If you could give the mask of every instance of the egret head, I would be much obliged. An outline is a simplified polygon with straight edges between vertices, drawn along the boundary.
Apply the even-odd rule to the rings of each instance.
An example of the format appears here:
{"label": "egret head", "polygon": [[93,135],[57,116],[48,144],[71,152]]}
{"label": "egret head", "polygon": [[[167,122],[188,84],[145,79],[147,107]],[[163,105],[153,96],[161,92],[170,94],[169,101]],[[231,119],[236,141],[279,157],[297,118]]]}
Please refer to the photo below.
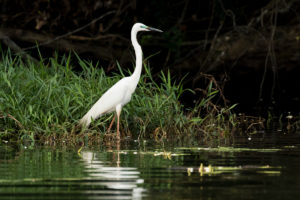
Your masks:
{"label": "egret head", "polygon": [[135,25],[134,23],[133,30],[136,30],[137,32],[140,31],[149,31],[164,32],[160,30],[152,27],[150,27],[141,23],[136,23]]}

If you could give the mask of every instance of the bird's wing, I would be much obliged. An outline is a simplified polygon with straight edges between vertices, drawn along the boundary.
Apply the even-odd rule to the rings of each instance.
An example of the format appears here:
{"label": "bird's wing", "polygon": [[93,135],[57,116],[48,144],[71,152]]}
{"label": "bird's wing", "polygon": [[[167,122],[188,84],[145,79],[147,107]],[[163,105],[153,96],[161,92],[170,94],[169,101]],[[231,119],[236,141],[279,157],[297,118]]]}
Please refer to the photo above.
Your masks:
{"label": "bird's wing", "polygon": [[125,98],[128,91],[128,82],[126,77],[120,80],[104,93],[100,98],[80,121],[81,124],[85,124],[87,126],[91,123],[91,118],[95,120],[96,119],[102,115],[106,113],[108,113],[114,111],[117,105],[120,104],[124,105],[124,98]]}

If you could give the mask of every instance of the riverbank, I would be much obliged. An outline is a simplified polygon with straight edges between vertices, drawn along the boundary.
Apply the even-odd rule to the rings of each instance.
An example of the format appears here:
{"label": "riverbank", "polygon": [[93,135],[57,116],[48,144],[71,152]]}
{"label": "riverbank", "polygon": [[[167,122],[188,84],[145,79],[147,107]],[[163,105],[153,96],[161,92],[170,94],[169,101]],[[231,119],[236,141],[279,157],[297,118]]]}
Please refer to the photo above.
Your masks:
{"label": "riverbank", "polygon": [[[23,60],[9,52],[2,52],[0,67],[1,80],[0,85],[0,140],[11,141],[22,140],[26,139],[47,141],[89,137],[94,138],[107,138],[114,139],[113,134],[105,134],[113,114],[109,114],[93,122],[89,129],[79,130],[77,126],[79,120],[99,98],[102,94],[116,82],[123,77],[132,74],[125,67],[121,67],[117,64],[119,72],[107,75],[99,64],[83,60],[76,55],[60,56],[56,54],[51,58],[46,59],[42,58],[38,63]],[[174,80],[169,72],[162,72],[154,80],[149,67],[145,64],[138,87],[129,104],[124,107],[121,116],[121,133],[123,138],[128,137],[136,139],[149,138],[157,141],[169,138],[179,138],[183,136],[194,137],[200,140],[208,141],[213,140],[219,141],[230,140],[234,134],[242,129],[253,132],[264,129],[264,119],[235,114],[233,110],[236,105],[220,106],[214,102],[222,102],[223,97],[214,79],[208,80],[208,84],[201,87],[203,91],[203,98],[196,102],[194,108],[187,108],[179,101],[183,93],[194,92],[183,87],[183,80],[179,81]],[[113,133],[116,127],[113,126]]]}

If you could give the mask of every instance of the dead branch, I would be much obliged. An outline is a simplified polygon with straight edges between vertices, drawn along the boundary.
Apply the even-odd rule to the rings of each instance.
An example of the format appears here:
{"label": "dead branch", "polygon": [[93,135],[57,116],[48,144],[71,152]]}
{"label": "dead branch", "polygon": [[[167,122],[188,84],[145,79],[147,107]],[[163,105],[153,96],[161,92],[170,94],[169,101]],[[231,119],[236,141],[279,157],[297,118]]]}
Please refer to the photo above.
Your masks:
{"label": "dead branch", "polygon": [[[110,46],[107,40],[95,42],[81,41],[74,41],[66,39],[62,39],[56,40],[54,36],[20,29],[0,28],[0,33],[2,33],[10,38],[20,41],[33,43],[42,44],[46,47],[64,51],[69,51],[73,50],[79,54],[83,53],[86,54],[90,54],[96,57],[102,58],[104,60],[109,61],[113,60],[117,57],[128,58],[123,60],[123,62],[130,62],[131,58],[130,53],[124,50],[124,46],[125,46],[124,42],[120,41],[118,45],[114,45],[114,49],[110,48],[107,48],[107,46]],[[23,52],[18,52],[22,55],[26,53]]]}
{"label": "dead branch", "polygon": [[8,113],[2,114],[2,112],[0,112],[0,118],[5,118],[6,116],[14,121],[15,121],[15,122],[18,126],[20,129],[24,129],[24,127],[21,123],[20,121],[19,121],[13,116]]}
{"label": "dead branch", "polygon": [[[64,38],[80,31],[86,28],[92,24],[93,24],[107,16],[111,14],[115,13],[115,11],[112,11],[108,12],[95,19],[94,19],[90,22],[86,24],[85,25],[78,28],[65,34],[61,35],[39,44],[39,46],[41,46],[49,44],[56,41]],[[31,49],[36,48],[36,46],[32,46],[32,47],[25,48],[22,50],[27,50]]]}
{"label": "dead branch", "polygon": [[38,61],[34,58],[28,54],[23,50],[13,41],[5,34],[0,30],[0,40],[2,40],[5,45],[6,45],[12,50],[16,53],[21,55],[23,57],[21,58],[26,58],[31,60],[36,63],[38,63]]}

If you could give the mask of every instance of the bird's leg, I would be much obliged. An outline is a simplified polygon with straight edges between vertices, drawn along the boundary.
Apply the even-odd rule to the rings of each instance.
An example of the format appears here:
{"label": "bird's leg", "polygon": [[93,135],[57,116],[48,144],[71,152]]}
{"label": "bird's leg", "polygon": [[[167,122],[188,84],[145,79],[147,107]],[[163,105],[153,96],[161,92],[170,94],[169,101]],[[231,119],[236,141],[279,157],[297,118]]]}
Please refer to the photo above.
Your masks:
{"label": "bird's leg", "polygon": [[117,138],[118,142],[120,139],[119,124],[120,119],[121,109],[122,109],[121,104],[120,104],[116,106],[117,120]]}
{"label": "bird's leg", "polygon": [[109,133],[115,120],[115,114],[110,124],[108,129],[107,130],[108,134]]}
{"label": "bird's leg", "polygon": [[120,136],[119,127],[119,122],[120,114],[118,114],[117,117],[117,140],[120,140]]}

